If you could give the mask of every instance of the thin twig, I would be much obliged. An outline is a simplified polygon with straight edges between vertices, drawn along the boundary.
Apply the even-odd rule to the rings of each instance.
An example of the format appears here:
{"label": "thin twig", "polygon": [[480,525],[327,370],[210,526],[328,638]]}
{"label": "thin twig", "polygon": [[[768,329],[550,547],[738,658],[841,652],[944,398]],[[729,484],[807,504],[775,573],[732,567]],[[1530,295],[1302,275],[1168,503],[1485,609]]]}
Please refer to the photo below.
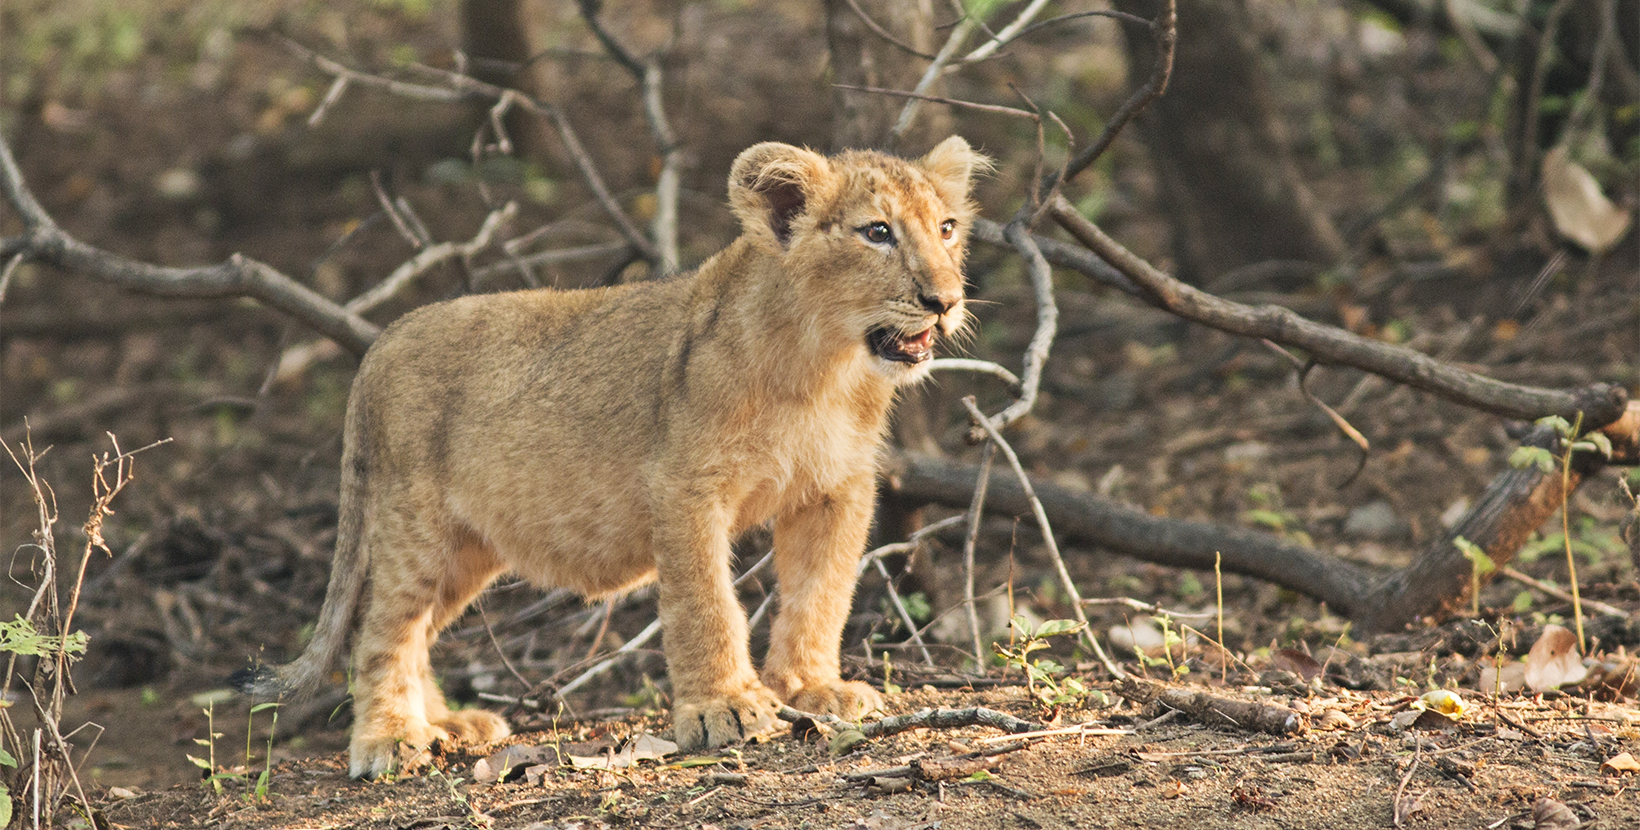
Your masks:
{"label": "thin twig", "polygon": [[991,375],[1004,381],[1008,386],[1010,393],[1017,395],[1021,390],[1021,379],[1005,367],[990,361],[962,358],[936,358],[928,363],[928,371],[964,371]]}
{"label": "thin twig", "polygon": [[886,88],[834,83],[833,88],[899,97],[967,108],[975,110],[1036,120],[1037,116],[1030,111],[1001,105],[985,104],[940,96],[929,95],[920,93]]}
{"label": "thin twig", "polygon": [[1033,0],[1015,19],[1002,29],[992,34],[991,38],[972,51],[962,59],[962,63],[971,63],[985,59],[1010,42],[1023,32],[1033,19],[1047,4],[1049,0]]}
{"label": "thin twig", "polygon": [[651,223],[655,257],[649,259],[657,277],[675,273],[680,267],[677,230],[678,204],[681,188],[680,145],[665,113],[663,97],[663,78],[659,55],[639,59],[605,28],[599,16],[602,4],[597,0],[579,0],[578,7],[586,24],[613,59],[630,73],[640,86],[646,119],[663,161],[655,186],[656,211]]}
{"label": "thin twig", "polygon": [[1393,825],[1397,828],[1401,827],[1405,816],[1403,812],[1403,794],[1408,783],[1421,762],[1422,758],[1422,737],[1414,734],[1415,742],[1415,754],[1406,772],[1401,779],[1395,793],[1392,811]]}
{"label": "thin twig", "polygon": [[869,30],[888,43],[914,56],[927,60],[933,60],[936,56],[918,49],[900,40],[870,17],[858,4],[857,0],[845,0],[857,17]]}
{"label": "thin twig", "polygon": [[1118,679],[1126,677],[1126,673],[1107,655],[1093,632],[1082,606],[1081,596],[1066,568],[1046,514],[1017,456],[990,419],[980,411],[971,395],[961,400],[975,424],[983,429],[1008,462],[1026,495],[1063,588],[1070,600],[1073,615],[1083,626],[1082,631],[1083,637],[1105,669]]}
{"label": "thin twig", "polygon": [[1004,235],[1024,259],[1036,301],[1038,323],[1024,356],[1024,369],[1018,399],[988,421],[988,425],[996,429],[1006,428],[1029,412],[1035,403],[1043,372],[1057,329],[1058,310],[1053,290],[1051,269],[1022,222],[1014,221],[1004,228]]}
{"label": "thin twig", "polygon": [[[912,91],[915,96],[923,96],[938,78],[948,63],[954,59],[959,48],[978,24],[976,16],[966,15],[957,24]],[[890,145],[896,144],[906,133],[920,108],[922,101],[919,97],[911,97],[902,109],[890,134]]]}
{"label": "thin twig", "polygon": [[1125,126],[1155,98],[1165,93],[1173,67],[1174,52],[1177,39],[1177,11],[1176,0],[1165,0],[1164,7],[1150,24],[1158,55],[1147,83],[1129,97],[1106,125],[1098,138],[1068,161],[1062,179],[1042,188],[1043,192],[1050,192],[1061,182],[1073,179],[1101,156]]}
{"label": "thin twig", "polygon": [[1261,344],[1289,361],[1297,371],[1298,388],[1305,399],[1325,413],[1338,429],[1358,447],[1361,452],[1356,469],[1342,482],[1337,486],[1341,489],[1355,479],[1364,468],[1370,452],[1370,444],[1367,438],[1335,409],[1323,401],[1307,388],[1306,382],[1310,371],[1318,365],[1313,359],[1306,361],[1299,358],[1286,349],[1266,338],[1260,338]]}
{"label": "thin twig", "polygon": [[965,538],[963,551],[964,583],[964,603],[971,635],[976,674],[988,665],[978,621],[974,588],[975,580],[975,557],[977,541],[996,445],[987,441],[983,449],[972,500],[967,514],[969,526]]}
{"label": "thin twig", "polygon": [[502,207],[490,212],[473,238],[466,242],[445,242],[423,248],[410,259],[400,265],[383,281],[347,303],[345,309],[360,314],[368,312],[393,298],[419,276],[438,265],[453,259],[468,259],[491,245],[498,231],[515,218],[518,211],[517,203],[509,201]]}
{"label": "thin twig", "polygon": [[921,638],[918,627],[907,609],[894,585],[894,581],[880,557],[871,559],[885,583],[891,602],[909,633],[910,640],[920,650],[926,665],[934,667],[935,663],[926,645]]}
{"label": "thin twig", "polygon": [[[1571,593],[1552,584],[1535,578],[1508,565],[1498,568],[1499,574],[1542,592],[1550,596],[1568,603],[1574,602]],[[1587,598],[1581,598],[1581,606],[1608,616],[1627,618],[1630,613],[1615,606]]]}

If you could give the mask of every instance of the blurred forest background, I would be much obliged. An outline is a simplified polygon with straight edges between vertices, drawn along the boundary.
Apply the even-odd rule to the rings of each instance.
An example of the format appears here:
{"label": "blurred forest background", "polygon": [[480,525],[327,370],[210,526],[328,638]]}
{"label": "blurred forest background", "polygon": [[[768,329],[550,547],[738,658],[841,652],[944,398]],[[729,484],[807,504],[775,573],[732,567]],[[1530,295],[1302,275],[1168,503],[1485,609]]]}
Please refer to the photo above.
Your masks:
{"label": "blurred forest background", "polygon": [[[926,101],[903,134],[891,133],[906,100],[833,85],[911,88],[960,19],[950,3],[873,0],[604,3],[599,18],[638,66],[613,58],[576,3],[553,0],[6,0],[0,7],[0,130],[42,207],[74,238],[134,260],[175,267],[214,264],[237,252],[269,264],[338,304],[360,296],[427,247],[480,239],[364,314],[379,326],[416,305],[466,292],[608,284],[665,270],[616,227],[553,123],[516,106],[500,119],[511,147],[499,147],[488,100],[434,101],[355,81],[332,101],[335,68],[439,88],[454,71],[531,94],[569,122],[613,200],[645,235],[666,203],[656,183],[676,175],[678,264],[689,268],[737,233],[722,199],[729,161],[747,145],[771,139],[823,149],[876,145],[915,155],[955,131],[999,161],[978,192],[986,216],[1006,222],[1038,179],[1037,127],[1029,120]],[[1607,382],[1640,394],[1640,250],[1629,227],[1640,192],[1640,5],[1631,0],[1180,0],[1177,55],[1170,86],[1064,194],[1078,210],[1158,268],[1231,300],[1270,304],[1507,381],[1558,389]],[[0,294],[0,438],[52,448],[36,466],[56,494],[58,550],[78,556],[94,453],[171,440],[140,455],[85,575],[76,625],[91,636],[74,678],[82,692],[107,692],[87,716],[165,725],[123,745],[112,724],[101,762],[181,777],[183,743],[205,727],[176,707],[255,656],[292,656],[321,601],[334,532],[342,412],[356,359],[307,327],[248,299],[151,297],[75,272],[26,262],[8,269]],[[1189,324],[1072,268],[1054,270],[1060,327],[1035,410],[1008,433],[1026,468],[1043,480],[1167,516],[1256,529],[1374,568],[1400,567],[1451,526],[1506,463],[1518,437],[1505,421],[1347,369],[1318,369],[1306,381],[1372,444],[1358,476],[1360,451],[1296,388],[1293,365],[1256,341]],[[1018,39],[939,78],[932,95],[1053,111],[1085,147],[1149,74],[1155,46],[1143,26],[1081,13],[1100,6],[1053,2]],[[608,618],[567,598],[503,584],[447,636],[437,658],[457,697],[526,691],[493,657],[498,644],[527,681],[562,680],[646,627],[653,608],[630,602]],[[1640,478],[1611,468],[1588,479],[1568,506],[1585,594],[1634,608],[1640,597],[1621,531]],[[1012,250],[976,244],[969,269],[979,331],[968,354],[1018,369],[1035,324],[1029,281]],[[1298,594],[1234,575],[1225,579],[1228,647],[1336,643],[1345,624]],[[907,451],[973,462],[961,396],[975,394],[989,412],[1010,400],[993,378],[945,372],[902,403],[894,440]],[[1043,618],[1069,616],[1033,522],[997,513],[979,535],[982,591],[1013,580],[1012,602]],[[1068,543],[1065,557],[1083,594],[1210,608],[1213,574],[1153,566]],[[24,609],[38,580],[37,513],[27,481],[7,460],[0,474],[0,541],[12,577],[0,585],[0,617]],[[963,535],[953,527],[900,582],[922,624],[962,599],[950,567]],[[875,575],[866,577],[846,646],[906,639]],[[1559,601],[1498,581],[1479,600],[1487,618],[1564,619]],[[602,677],[598,701],[621,700],[665,681],[662,660],[649,653]],[[1558,520],[1530,540],[1517,565],[1565,581]],[[657,143],[638,77],[652,68],[675,144]],[[949,614],[927,632],[958,668],[967,633]],[[1001,27],[1029,4],[971,0],[969,17]],[[1064,137],[1048,126],[1047,169],[1066,157]],[[878,531],[898,542],[912,518],[888,515]],[[1149,19],[1155,0],[1118,0],[1116,9]],[[1010,606],[988,600],[987,628],[1000,631]],[[0,207],[0,236],[21,233],[18,212]],[[509,201],[517,207],[484,239],[485,220]],[[1092,611],[1102,630],[1124,616]]]}

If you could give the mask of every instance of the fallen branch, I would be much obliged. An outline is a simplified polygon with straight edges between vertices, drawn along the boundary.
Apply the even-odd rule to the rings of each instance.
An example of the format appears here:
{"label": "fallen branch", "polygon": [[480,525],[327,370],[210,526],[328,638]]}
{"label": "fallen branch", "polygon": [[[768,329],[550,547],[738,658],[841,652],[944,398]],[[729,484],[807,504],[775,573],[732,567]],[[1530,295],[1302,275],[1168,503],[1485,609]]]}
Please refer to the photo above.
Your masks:
{"label": "fallen branch", "polygon": [[[1500,472],[1457,527],[1425,549],[1407,568],[1381,576],[1348,562],[1262,531],[1154,516],[1139,509],[1033,478],[1032,489],[1063,544],[1097,548],[1166,566],[1212,571],[1216,553],[1222,554],[1222,570],[1264,580],[1325,602],[1331,610],[1370,630],[1393,629],[1424,617],[1443,619],[1462,610],[1469,600],[1471,565],[1452,541],[1460,535],[1483,549],[1499,566],[1507,565],[1532,534],[1564,504],[1563,498],[1603,462],[1590,453],[1577,454],[1565,490],[1558,471],[1547,475],[1534,466]],[[903,453],[890,458],[884,468],[885,490],[909,502],[936,503],[977,513],[975,496],[978,467],[948,459]],[[1612,441],[1614,462],[1632,464],[1640,457],[1640,402],[1631,402],[1624,416],[1601,430]],[[1011,476],[988,474],[983,508],[1018,515],[1030,515],[1035,511],[1024,489]],[[1556,439],[1549,428],[1542,427],[1524,443],[1550,448]]]}
{"label": "fallen branch", "polygon": [[1183,713],[1204,724],[1215,726],[1225,726],[1277,735],[1293,734],[1303,728],[1303,720],[1299,713],[1285,707],[1224,697],[1180,688],[1172,688],[1130,677],[1118,682],[1116,690],[1120,696],[1142,703],[1158,703]]}
{"label": "fallen branch", "polygon": [[[925,708],[909,714],[892,716],[860,725],[857,729],[868,739],[878,738],[919,728],[946,729],[974,726],[986,726],[1016,734],[1040,730],[1042,726],[998,711],[982,707],[972,707],[961,709],[942,709]],[[782,706],[777,714],[780,719],[790,724],[806,718],[817,722],[838,725],[845,723],[834,716],[818,716]]]}

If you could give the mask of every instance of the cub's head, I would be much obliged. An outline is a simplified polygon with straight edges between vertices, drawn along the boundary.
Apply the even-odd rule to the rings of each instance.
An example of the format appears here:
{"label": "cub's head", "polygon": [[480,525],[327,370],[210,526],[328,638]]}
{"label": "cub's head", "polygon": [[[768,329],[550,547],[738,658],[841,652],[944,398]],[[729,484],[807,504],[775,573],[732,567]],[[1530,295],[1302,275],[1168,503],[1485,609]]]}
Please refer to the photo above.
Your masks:
{"label": "cub's head", "polygon": [[874,152],[852,151],[829,158],[786,144],[762,143],[745,150],[734,163],[729,182],[730,203],[743,225],[744,237],[763,254],[780,258],[779,271],[792,290],[790,296],[812,328],[868,350],[878,370],[900,383],[925,375],[936,341],[959,332],[966,322],[962,268],[970,226],[977,209],[969,197],[972,176],[989,168],[989,160],[952,135],[919,160],[905,160]]}

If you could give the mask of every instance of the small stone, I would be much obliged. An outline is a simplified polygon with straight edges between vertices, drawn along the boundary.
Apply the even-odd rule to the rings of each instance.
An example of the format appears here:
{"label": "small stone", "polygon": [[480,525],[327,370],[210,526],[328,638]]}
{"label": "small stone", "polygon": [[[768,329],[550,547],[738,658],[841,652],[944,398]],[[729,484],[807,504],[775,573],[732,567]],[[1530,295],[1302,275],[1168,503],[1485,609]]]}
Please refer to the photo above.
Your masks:
{"label": "small stone", "polygon": [[1344,535],[1355,538],[1362,538],[1382,541],[1401,538],[1407,535],[1409,529],[1406,523],[1402,521],[1391,504],[1383,500],[1378,500],[1352,509],[1346,518],[1343,528]]}

